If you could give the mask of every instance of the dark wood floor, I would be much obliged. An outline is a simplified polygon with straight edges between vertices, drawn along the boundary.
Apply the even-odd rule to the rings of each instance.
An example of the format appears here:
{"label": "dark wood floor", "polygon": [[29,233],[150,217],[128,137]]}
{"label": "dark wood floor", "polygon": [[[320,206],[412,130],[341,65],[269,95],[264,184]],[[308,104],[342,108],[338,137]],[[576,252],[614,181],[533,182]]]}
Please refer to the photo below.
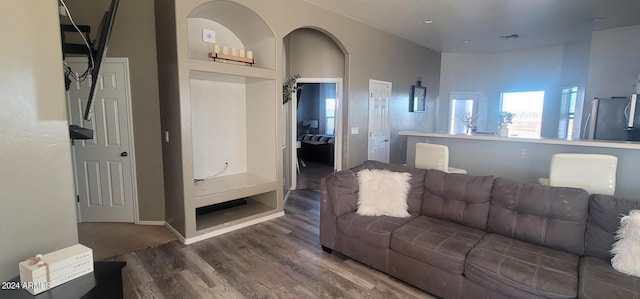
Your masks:
{"label": "dark wood floor", "polygon": [[286,216],[189,245],[183,245],[177,241],[119,256],[111,260],[127,261],[127,265],[123,270],[123,282],[125,290],[125,298],[386,298],[434,298],[425,293],[366,266],[338,254],[328,254],[322,251],[319,242],[319,191],[302,190],[292,192],[285,205]]}

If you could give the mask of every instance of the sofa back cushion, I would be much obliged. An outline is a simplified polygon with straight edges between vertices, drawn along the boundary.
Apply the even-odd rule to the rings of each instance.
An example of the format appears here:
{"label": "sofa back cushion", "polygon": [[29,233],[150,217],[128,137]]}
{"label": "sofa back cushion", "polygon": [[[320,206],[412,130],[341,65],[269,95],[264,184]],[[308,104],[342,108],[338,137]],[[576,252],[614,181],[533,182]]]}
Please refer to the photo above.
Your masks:
{"label": "sofa back cushion", "polygon": [[606,195],[595,194],[590,196],[589,207],[589,213],[585,238],[585,255],[591,256],[607,260],[612,258],[610,251],[614,242],[616,241],[615,236],[620,224],[621,216],[628,215],[631,210],[640,210],[640,201],[636,200],[624,199]]}
{"label": "sofa back cushion", "polygon": [[522,183],[498,177],[495,181],[491,196],[491,206],[487,227],[488,231],[531,243],[566,251],[582,256],[584,249],[584,240],[587,218],[589,194],[584,190],[576,188],[562,187],[554,187]]}
{"label": "sofa back cushion", "polygon": [[422,198],[422,214],[428,216],[450,221],[460,224],[480,229],[485,230],[486,226],[490,203],[490,196],[494,179],[494,176],[474,176],[463,174],[450,174],[437,170],[427,170],[425,178],[425,188]]}
{"label": "sofa back cushion", "polygon": [[[411,174],[411,177],[409,181],[410,189],[407,195],[408,212],[412,215],[419,215],[422,202],[422,196],[424,189],[424,181],[426,170],[422,169],[415,169],[400,165],[386,163],[373,160],[368,160],[357,166],[350,169],[356,172],[363,169],[382,169],[394,172],[407,172]],[[358,187],[356,181],[356,188]]]}

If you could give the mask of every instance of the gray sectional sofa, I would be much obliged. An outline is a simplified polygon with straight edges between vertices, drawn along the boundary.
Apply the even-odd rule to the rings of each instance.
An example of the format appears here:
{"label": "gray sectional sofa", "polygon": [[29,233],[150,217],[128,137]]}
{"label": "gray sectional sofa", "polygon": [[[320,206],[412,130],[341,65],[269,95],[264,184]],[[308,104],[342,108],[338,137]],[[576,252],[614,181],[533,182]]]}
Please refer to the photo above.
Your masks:
{"label": "gray sectional sofa", "polygon": [[[362,165],[332,174],[323,179],[321,187],[320,242],[326,252],[334,250],[442,298],[640,298],[640,279],[617,272],[612,268],[610,250],[621,214],[627,214],[632,209],[640,209],[640,202],[603,195],[591,195],[581,189],[520,183],[509,179],[459,174],[448,174],[440,171],[415,169],[373,161],[366,161]],[[359,189],[356,174],[360,169],[383,169],[412,173],[407,202],[411,217],[363,216],[355,214]]]}

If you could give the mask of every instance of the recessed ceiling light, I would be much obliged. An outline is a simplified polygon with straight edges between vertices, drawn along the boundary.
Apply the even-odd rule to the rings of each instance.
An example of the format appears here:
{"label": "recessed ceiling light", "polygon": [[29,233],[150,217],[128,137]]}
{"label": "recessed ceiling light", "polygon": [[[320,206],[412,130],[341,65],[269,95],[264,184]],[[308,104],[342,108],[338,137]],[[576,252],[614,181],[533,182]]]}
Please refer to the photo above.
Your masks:
{"label": "recessed ceiling light", "polygon": [[603,20],[605,18],[594,18],[590,21],[594,23],[595,23]]}
{"label": "recessed ceiling light", "polygon": [[470,40],[463,40],[463,43],[468,44],[466,43],[470,43]]}
{"label": "recessed ceiling light", "polygon": [[431,19],[427,19],[423,21],[425,24],[430,24],[434,22],[435,21]]}

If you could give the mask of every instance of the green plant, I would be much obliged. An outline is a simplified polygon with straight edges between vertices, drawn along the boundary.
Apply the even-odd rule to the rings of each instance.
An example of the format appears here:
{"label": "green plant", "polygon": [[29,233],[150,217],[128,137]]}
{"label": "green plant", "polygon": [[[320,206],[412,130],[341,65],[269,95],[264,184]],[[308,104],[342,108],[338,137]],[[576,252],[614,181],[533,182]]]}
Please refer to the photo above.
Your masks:
{"label": "green plant", "polygon": [[285,104],[289,102],[292,98],[292,94],[302,89],[302,86],[296,86],[297,78],[298,80],[301,76],[297,74],[292,77],[288,79],[284,82],[283,89],[283,104]]}
{"label": "green plant", "polygon": [[500,125],[507,124],[512,124],[513,119],[516,115],[513,113],[505,111],[502,111],[499,118],[500,118],[499,121]]}

